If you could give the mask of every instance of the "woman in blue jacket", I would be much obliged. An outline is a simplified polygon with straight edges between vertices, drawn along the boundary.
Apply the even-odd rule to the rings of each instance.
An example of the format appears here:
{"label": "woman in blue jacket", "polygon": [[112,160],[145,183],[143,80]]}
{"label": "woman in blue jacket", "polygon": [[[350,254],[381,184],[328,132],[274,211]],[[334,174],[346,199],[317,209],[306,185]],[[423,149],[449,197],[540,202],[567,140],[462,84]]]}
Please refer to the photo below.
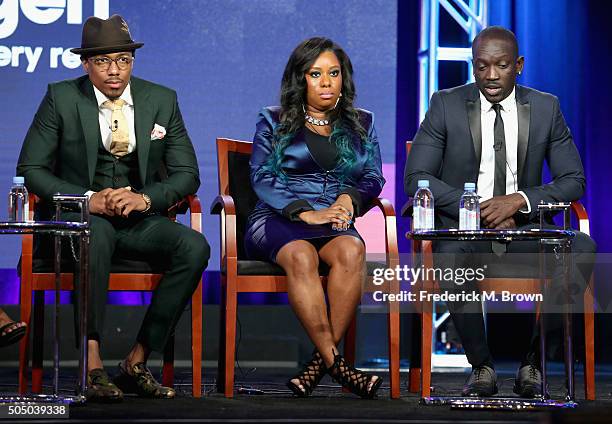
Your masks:
{"label": "woman in blue jacket", "polygon": [[[363,397],[373,397],[382,382],[382,378],[356,370],[339,355],[337,347],[354,316],[366,275],[364,242],[354,227],[354,218],[364,213],[370,200],[378,196],[385,182],[382,175],[380,154],[372,113],[354,107],[355,90],[352,75],[352,64],[344,51],[330,39],[316,37],[304,41],[294,50],[287,63],[281,83],[281,106],[264,108],[257,123],[251,160],[251,183],[260,200],[249,218],[244,245],[249,257],[278,263],[287,273],[289,303],[315,346],[312,359],[288,385],[297,396],[308,396],[326,372],[354,393]],[[327,290],[328,306],[319,278],[319,263],[330,266]]]}

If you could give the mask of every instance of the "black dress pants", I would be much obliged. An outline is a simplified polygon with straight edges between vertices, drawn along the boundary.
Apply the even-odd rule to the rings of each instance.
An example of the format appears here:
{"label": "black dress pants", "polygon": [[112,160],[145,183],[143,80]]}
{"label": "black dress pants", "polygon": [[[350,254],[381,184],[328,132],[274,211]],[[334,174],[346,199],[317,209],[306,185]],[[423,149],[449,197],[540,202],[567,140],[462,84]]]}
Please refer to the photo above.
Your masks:
{"label": "black dress pants", "polygon": [[[128,258],[165,264],[167,268],[153,296],[137,337],[137,341],[154,351],[163,351],[167,341],[196,287],[210,256],[210,247],[202,234],[162,216],[154,215],[130,218],[110,217],[92,215],[90,219],[89,290],[88,317],[88,338],[100,341],[107,300],[107,295],[112,255],[122,255]],[[75,289],[79,290],[78,280]]]}

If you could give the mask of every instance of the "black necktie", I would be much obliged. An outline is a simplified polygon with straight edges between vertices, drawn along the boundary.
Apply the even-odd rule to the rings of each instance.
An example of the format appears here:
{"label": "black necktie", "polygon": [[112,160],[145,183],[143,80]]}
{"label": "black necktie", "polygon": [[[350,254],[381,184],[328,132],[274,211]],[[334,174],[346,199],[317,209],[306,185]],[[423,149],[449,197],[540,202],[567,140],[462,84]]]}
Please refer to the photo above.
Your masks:
{"label": "black necktie", "polygon": [[493,104],[492,107],[496,114],[494,125],[494,143],[495,157],[494,180],[494,187],[493,196],[500,196],[506,194],[506,150],[504,126],[503,120],[501,116],[501,112],[502,106],[499,104]]}
{"label": "black necktie", "polygon": [[[494,143],[495,157],[494,180],[494,187],[493,196],[500,196],[506,194],[506,151],[504,125],[501,113],[502,106],[499,104],[493,104],[492,107],[496,114],[494,125]],[[499,256],[506,252],[506,244],[500,242],[492,241],[492,251]]]}

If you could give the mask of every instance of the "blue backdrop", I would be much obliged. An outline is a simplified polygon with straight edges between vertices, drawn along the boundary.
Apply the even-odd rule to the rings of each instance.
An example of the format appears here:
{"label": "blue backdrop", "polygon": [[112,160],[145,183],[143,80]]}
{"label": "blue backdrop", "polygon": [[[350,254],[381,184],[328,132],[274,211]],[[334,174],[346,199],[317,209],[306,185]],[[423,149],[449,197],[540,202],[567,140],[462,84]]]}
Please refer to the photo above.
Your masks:
{"label": "blue backdrop", "polygon": [[[584,165],[587,181],[586,193],[582,200],[589,213],[592,235],[598,244],[598,251],[606,253],[612,252],[612,225],[607,215],[612,208],[610,185],[612,181],[609,140],[612,129],[609,101],[612,96],[612,88],[608,81],[612,62],[610,52],[612,4],[604,0],[490,0],[490,25],[502,25],[514,31],[518,39],[520,54],[525,55],[525,69],[517,82],[559,96],[563,114],[572,132]],[[399,7],[397,105],[396,150],[398,169],[402,166],[405,156],[403,142],[412,139],[417,129],[417,92],[410,87],[416,87],[418,36],[415,32],[418,24],[418,6],[410,2],[400,2]],[[441,8],[443,22],[439,36],[446,46],[465,45],[464,33],[454,30],[456,25]],[[441,76],[440,88],[446,88],[462,83],[468,75],[454,67],[454,72]],[[402,204],[407,198],[402,191],[401,172],[396,172],[396,204]],[[407,222],[400,220],[399,225],[402,231],[408,230]],[[409,247],[402,239],[404,251]]]}
{"label": "blue backdrop", "polygon": [[580,153],[586,173],[587,185],[583,202],[587,208],[591,222],[591,234],[598,244],[599,252],[612,253],[612,226],[607,216],[612,205],[610,186],[611,181],[609,140],[612,127],[609,110],[609,101],[612,91],[610,84],[606,82],[612,60],[609,50],[609,43],[612,38],[612,31],[609,20],[612,15],[610,2],[595,0],[580,2],[565,0],[532,1],[526,0],[492,2],[491,23],[503,25],[513,29],[519,41],[521,54],[525,56],[525,68],[520,83],[554,94],[559,97],[562,109]]}
{"label": "blue backdrop", "polygon": [[[215,138],[221,136],[248,140],[252,138],[257,113],[264,106],[278,103],[281,74],[291,51],[303,39],[317,35],[329,36],[346,49],[354,65],[358,105],[375,112],[384,163],[394,163],[395,126],[396,30],[397,3],[386,0],[333,1],[323,0],[213,0],[147,1],[105,0],[47,1],[59,5],[68,3],[70,10],[59,8],[30,11],[25,0],[3,0],[0,5],[0,38],[17,19],[15,31],[0,40],[0,111],[0,138],[3,159],[0,163],[0,193],[8,191],[23,138],[49,82],[76,77],[82,74],[78,61],[76,69],[70,69],[59,60],[55,68],[50,61],[51,49],[59,47],[66,49],[80,45],[82,21],[94,13],[94,7],[107,14],[119,13],[128,21],[133,38],[146,44],[137,52],[134,75],[177,89],[183,115],[198,156],[202,180],[199,194],[205,211],[218,191],[216,165]],[[19,256],[18,239],[5,237],[0,240],[0,268],[14,268]],[[214,249],[209,269],[218,269],[218,218],[205,214],[203,228]],[[15,50],[16,45],[41,51],[37,66],[31,65],[29,70],[24,54],[18,56],[20,62],[12,62],[9,49]],[[6,215],[6,195],[0,195],[0,218]],[[42,24],[46,17],[54,22]],[[4,66],[4,55],[10,62]]]}

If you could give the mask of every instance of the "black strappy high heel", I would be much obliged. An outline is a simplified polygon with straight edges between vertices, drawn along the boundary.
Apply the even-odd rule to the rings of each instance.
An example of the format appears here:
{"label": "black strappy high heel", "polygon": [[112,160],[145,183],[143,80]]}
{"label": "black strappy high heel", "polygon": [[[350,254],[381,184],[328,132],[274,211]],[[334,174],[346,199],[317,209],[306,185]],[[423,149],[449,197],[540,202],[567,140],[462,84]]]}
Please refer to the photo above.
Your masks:
{"label": "black strappy high heel", "polygon": [[345,361],[346,360],[340,355],[334,353],[334,362],[328,372],[333,379],[344,387],[348,389],[353,393],[363,398],[373,398],[382,383],[383,379],[381,377],[373,375],[367,373],[356,369]]}
{"label": "black strappy high heel", "polygon": [[[312,357],[310,361],[306,363],[300,373],[295,376],[289,381],[287,383],[287,387],[298,397],[308,397],[319,383],[327,371],[327,368],[320,353],[315,349]],[[300,382],[296,385],[292,380],[296,379]]]}

